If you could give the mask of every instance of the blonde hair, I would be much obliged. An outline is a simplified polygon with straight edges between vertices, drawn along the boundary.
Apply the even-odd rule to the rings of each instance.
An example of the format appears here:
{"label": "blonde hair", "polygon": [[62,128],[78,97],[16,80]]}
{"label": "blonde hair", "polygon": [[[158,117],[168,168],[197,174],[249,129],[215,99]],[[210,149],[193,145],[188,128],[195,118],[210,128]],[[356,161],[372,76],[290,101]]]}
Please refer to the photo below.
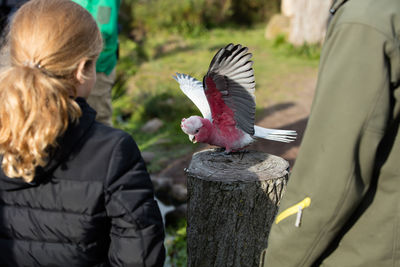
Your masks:
{"label": "blonde hair", "polygon": [[57,146],[57,138],[63,134],[71,122],[76,122],[82,114],[79,105],[75,102],[77,81],[75,76],[79,63],[83,60],[94,63],[102,48],[102,42],[101,35],[94,19],[84,8],[69,0],[31,0],[19,9],[12,20],[8,37],[10,53],[10,64],[0,75],[0,98],[2,102],[0,106],[0,152],[3,156],[2,165],[3,170],[6,175],[13,178],[20,177],[29,183],[33,180],[36,167],[47,165],[50,150]]}

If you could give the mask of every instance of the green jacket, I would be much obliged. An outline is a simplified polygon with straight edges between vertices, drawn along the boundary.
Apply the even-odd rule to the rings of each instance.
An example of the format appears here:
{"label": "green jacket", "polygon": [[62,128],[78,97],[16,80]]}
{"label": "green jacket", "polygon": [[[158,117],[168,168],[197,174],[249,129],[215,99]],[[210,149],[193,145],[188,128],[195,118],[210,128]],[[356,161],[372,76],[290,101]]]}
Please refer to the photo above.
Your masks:
{"label": "green jacket", "polygon": [[[400,135],[399,131],[400,111],[400,0],[338,0],[333,7],[334,15],[330,23],[321,56],[319,74],[316,92],[309,121],[300,150],[276,219],[269,236],[268,247],[261,257],[261,266],[275,267],[328,266],[342,267],[349,266],[369,266],[373,267],[392,266],[400,266]],[[301,218],[300,227],[295,226],[297,218]]]}
{"label": "green jacket", "polygon": [[104,47],[97,61],[96,67],[96,71],[106,73],[107,75],[111,73],[115,66],[117,62],[118,40],[118,15],[120,4],[120,0],[71,0],[79,4],[89,11],[93,16],[97,22],[103,37]]}

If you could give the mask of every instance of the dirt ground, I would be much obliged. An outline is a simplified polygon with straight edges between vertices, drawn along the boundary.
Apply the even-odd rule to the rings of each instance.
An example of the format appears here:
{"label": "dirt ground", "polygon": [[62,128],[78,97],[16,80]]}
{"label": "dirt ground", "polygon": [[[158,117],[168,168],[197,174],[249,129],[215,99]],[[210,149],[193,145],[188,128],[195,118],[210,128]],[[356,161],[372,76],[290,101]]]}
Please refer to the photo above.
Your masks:
{"label": "dirt ground", "polygon": [[[283,83],[288,83],[289,86],[293,88],[292,92],[284,97],[287,101],[278,103],[267,103],[266,108],[257,114],[256,124],[263,127],[281,129],[296,130],[298,134],[297,140],[289,144],[259,139],[254,143],[248,147],[248,150],[253,150],[260,151],[279,156],[289,161],[290,167],[293,167],[306,126],[311,106],[317,79],[317,70],[308,70],[303,73],[300,73],[287,78]],[[192,153],[174,161],[164,170],[159,173],[159,176],[172,177],[175,183],[186,183],[186,178],[183,169],[188,167],[191,161]],[[199,148],[199,151],[210,147],[205,145]]]}

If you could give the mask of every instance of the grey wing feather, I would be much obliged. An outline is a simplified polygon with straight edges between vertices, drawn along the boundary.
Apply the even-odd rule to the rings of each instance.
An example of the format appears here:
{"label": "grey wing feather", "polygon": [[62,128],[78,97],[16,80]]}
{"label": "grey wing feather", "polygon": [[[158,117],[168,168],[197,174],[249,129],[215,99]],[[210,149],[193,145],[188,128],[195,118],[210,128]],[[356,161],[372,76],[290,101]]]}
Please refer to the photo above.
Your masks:
{"label": "grey wing feather", "polygon": [[254,97],[255,85],[254,71],[252,68],[253,62],[250,60],[252,56],[247,47],[243,47],[239,44],[237,45],[229,44],[217,52],[210,64],[209,69],[205,77],[211,77],[217,88],[222,93],[222,98],[227,106],[234,112],[234,117],[238,128],[251,135],[254,135],[255,109],[255,95]]}

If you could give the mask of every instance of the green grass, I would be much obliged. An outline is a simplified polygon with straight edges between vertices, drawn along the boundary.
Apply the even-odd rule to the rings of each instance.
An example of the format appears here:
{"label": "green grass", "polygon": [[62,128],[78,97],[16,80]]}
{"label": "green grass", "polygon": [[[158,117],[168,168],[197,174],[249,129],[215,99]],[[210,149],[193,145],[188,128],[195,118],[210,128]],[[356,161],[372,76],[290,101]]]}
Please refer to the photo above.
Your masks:
{"label": "green grass", "polygon": [[186,220],[181,220],[176,227],[168,227],[166,230],[167,237],[165,243],[167,251],[167,257],[168,255],[167,262],[168,266],[181,267],[187,266],[187,224]]}
{"label": "green grass", "polygon": [[[187,137],[181,130],[179,126],[182,118],[195,114],[200,115],[199,111],[180,90],[178,85],[172,77],[176,72],[185,73],[201,80],[207,71],[210,62],[217,50],[229,43],[239,43],[248,47],[253,56],[256,84],[256,101],[258,109],[264,108],[270,104],[288,101],[296,87],[286,80],[302,76],[304,72],[315,71],[318,65],[318,49],[308,48],[295,49],[287,45],[285,41],[267,41],[264,37],[264,26],[255,28],[217,29],[202,33],[193,37],[184,37],[177,35],[166,34],[161,32],[154,36],[148,36],[146,44],[140,47],[128,39],[121,38],[121,57],[117,68],[119,76],[119,82],[113,91],[114,125],[131,133],[142,151],[152,151],[157,153],[156,159],[148,167],[150,172],[157,172],[166,167],[171,160],[195,151],[199,147],[190,143]],[[159,131],[153,134],[147,134],[140,131],[141,126],[147,121],[155,117],[162,119],[165,124]]]}

